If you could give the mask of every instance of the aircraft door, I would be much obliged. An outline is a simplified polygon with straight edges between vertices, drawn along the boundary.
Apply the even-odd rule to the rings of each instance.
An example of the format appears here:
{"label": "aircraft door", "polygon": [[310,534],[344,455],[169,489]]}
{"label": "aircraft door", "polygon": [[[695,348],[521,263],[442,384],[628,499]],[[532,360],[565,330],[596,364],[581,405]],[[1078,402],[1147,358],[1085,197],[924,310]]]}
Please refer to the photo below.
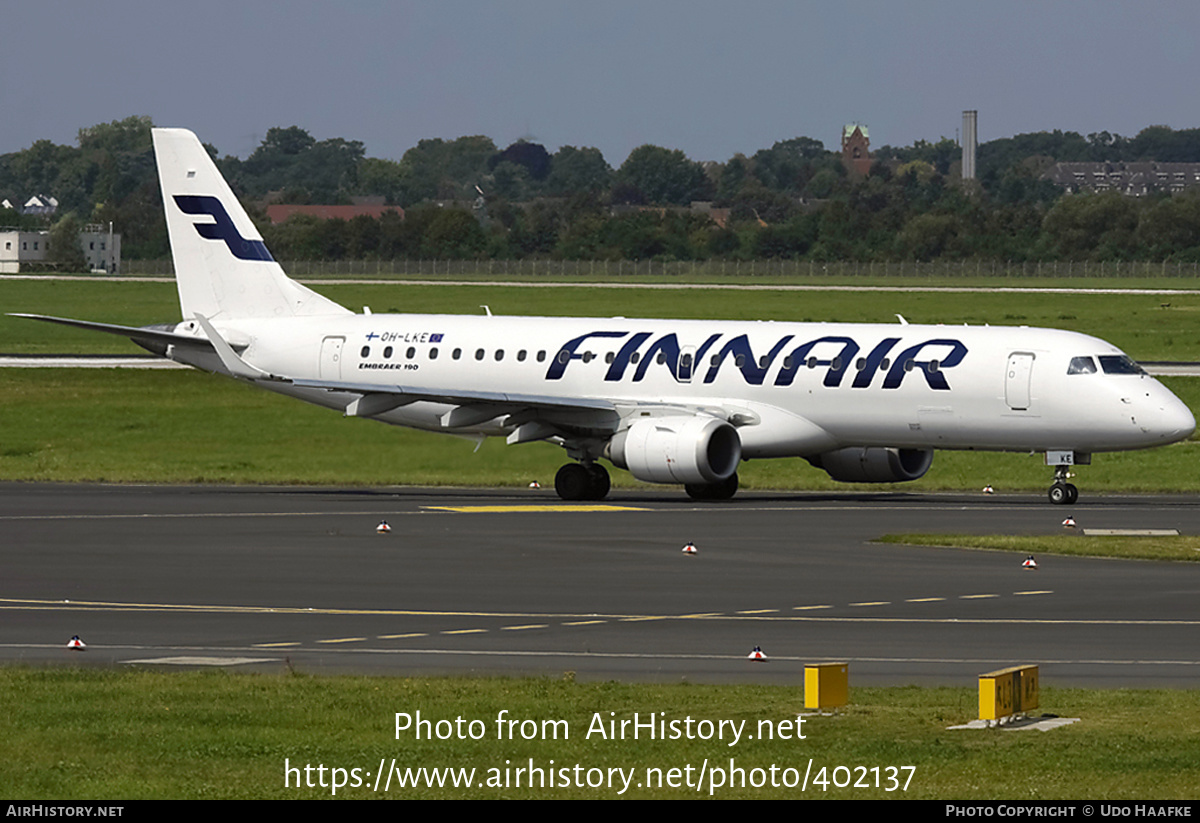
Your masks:
{"label": "aircraft door", "polygon": [[340,336],[331,336],[323,338],[320,355],[320,379],[327,380],[340,380],[342,376],[342,357],[345,338]]}
{"label": "aircraft door", "polygon": [[1032,365],[1035,358],[1032,353],[1024,352],[1014,352],[1009,355],[1006,369],[1005,384],[1005,398],[1009,407],[1014,410],[1028,410],[1030,403],[1030,389]]}

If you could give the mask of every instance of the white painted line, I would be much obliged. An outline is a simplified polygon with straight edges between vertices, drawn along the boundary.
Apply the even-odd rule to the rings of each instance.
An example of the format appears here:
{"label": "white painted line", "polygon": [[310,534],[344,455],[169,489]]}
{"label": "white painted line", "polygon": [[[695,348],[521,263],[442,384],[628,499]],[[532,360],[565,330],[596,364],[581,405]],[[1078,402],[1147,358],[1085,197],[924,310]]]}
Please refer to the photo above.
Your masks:
{"label": "white painted line", "polygon": [[229,658],[202,656],[176,656],[174,657],[152,658],[121,661],[127,664],[195,665],[202,666],[229,666],[256,663],[272,663],[279,662],[277,658],[251,658],[235,657]]}
{"label": "white painted line", "polygon": [[188,369],[192,367],[158,357],[67,357],[0,357],[0,369]]}

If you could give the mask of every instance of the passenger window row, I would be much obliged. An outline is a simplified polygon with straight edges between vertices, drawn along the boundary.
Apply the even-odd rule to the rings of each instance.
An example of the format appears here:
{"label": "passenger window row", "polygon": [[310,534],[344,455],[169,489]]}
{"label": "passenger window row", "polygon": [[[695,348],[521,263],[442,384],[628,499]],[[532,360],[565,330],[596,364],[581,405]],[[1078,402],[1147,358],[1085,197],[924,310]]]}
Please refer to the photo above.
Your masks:
{"label": "passenger window row", "polygon": [[[815,356],[799,362],[806,368],[814,369],[823,364],[828,365],[835,371],[842,369],[843,363],[841,357],[835,357],[830,361],[822,361]],[[402,355],[398,355],[392,346],[385,346],[382,351],[383,359],[391,359],[395,356],[410,360],[417,359],[416,347],[409,346]],[[559,363],[566,364],[571,360],[571,353],[565,349],[560,351],[557,358]],[[783,359],[782,370],[789,371],[797,367],[790,355]],[[473,354],[475,361],[483,361],[488,357],[485,348],[477,348]],[[585,364],[598,357],[594,352],[587,351],[578,356]],[[516,361],[521,362],[527,361],[529,352],[522,348],[516,352]],[[855,362],[855,369],[862,372],[867,366],[867,359],[860,357]],[[491,355],[499,363],[505,359],[505,349],[497,349]],[[745,367],[745,355],[739,354],[734,357],[735,368]],[[428,360],[436,360],[439,355],[438,347],[431,347],[427,352]],[[462,348],[454,348],[450,359],[459,360],[464,356]],[[364,345],[359,355],[364,359],[371,357],[371,346]],[[879,364],[879,369],[884,372],[890,368],[890,358],[883,358]],[[656,357],[657,364],[667,364],[667,355],[660,350]],[[536,362],[545,362],[547,354],[545,349],[536,352]],[[628,362],[635,365],[640,362],[641,356],[639,352],[633,352]],[[927,365],[930,372],[939,371],[939,361],[933,360]],[[769,358],[763,355],[758,362],[758,368],[766,368],[769,364]],[[615,359],[615,352],[609,352],[604,357],[605,363],[612,364]],[[719,366],[721,356],[713,355],[710,359],[711,366]],[[682,354],[681,359],[685,368],[690,366],[690,355]],[[916,364],[912,359],[904,363],[905,371],[911,371]],[[1077,358],[1071,362],[1074,370],[1076,362],[1091,358]],[[1069,373],[1079,373],[1073,370]]]}
{"label": "passenger window row", "polygon": [[[401,355],[391,346],[385,346],[382,350],[382,359],[390,359],[394,357],[412,360],[417,358],[417,352],[416,347],[408,347]],[[486,349],[480,348],[474,351],[474,360],[483,361],[487,355]],[[432,360],[438,359],[439,350],[436,346],[427,350],[427,359]],[[372,346],[365,345],[361,348],[360,356],[364,359],[371,357]],[[462,348],[454,348],[451,353],[451,359],[456,360],[462,359],[464,353]],[[516,360],[521,363],[528,358],[529,354],[527,350],[521,349],[516,354]],[[492,355],[497,362],[505,359],[505,350],[497,348]],[[536,362],[544,362],[547,356],[545,350],[541,350],[536,353]]]}

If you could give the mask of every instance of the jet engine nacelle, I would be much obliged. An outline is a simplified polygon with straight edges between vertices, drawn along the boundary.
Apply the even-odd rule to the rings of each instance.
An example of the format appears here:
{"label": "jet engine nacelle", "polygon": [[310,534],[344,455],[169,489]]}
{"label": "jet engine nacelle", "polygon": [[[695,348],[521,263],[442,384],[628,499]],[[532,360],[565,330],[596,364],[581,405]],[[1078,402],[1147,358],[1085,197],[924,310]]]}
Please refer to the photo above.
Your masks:
{"label": "jet engine nacelle", "polygon": [[926,474],[933,461],[933,450],[884,448],[880,447],[850,447],[824,453],[808,460],[813,465],[826,471],[832,479],[843,482],[899,482],[916,480]]}
{"label": "jet engine nacelle", "polygon": [[628,470],[638,479],[648,482],[702,484],[711,484],[725,480],[735,473],[741,458],[741,442],[735,428],[727,422],[716,418],[700,416],[673,416],[641,419],[613,437],[608,447],[608,457],[615,465]]}

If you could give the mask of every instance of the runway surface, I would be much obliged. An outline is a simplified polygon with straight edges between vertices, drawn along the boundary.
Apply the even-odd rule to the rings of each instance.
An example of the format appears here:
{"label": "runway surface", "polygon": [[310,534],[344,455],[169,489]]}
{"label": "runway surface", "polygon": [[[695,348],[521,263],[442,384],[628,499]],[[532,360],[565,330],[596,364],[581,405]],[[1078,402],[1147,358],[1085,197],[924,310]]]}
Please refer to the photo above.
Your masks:
{"label": "runway surface", "polygon": [[[806,662],[850,661],[852,684],[972,684],[981,672],[1019,663],[1039,663],[1043,684],[1195,687],[1200,681],[1200,565],[1042,556],[1038,571],[1025,571],[1012,553],[893,546],[869,542],[893,532],[1057,533],[1067,512],[1087,528],[1169,528],[1200,534],[1200,499],[1193,497],[1112,497],[1084,496],[1074,508],[1050,506],[1041,495],[744,493],[728,504],[696,504],[677,492],[616,492],[601,505],[561,504],[549,489],[513,491],[397,489],[353,490],[1,484],[3,580],[0,584],[0,660],[89,665],[225,665],[247,670],[406,674],[454,672],[557,675],[572,670],[580,679],[801,683]],[[745,659],[757,644],[771,658],[764,664]],[[89,645],[84,653],[65,649],[74,634]],[[391,534],[375,533],[386,518]],[[680,552],[690,540],[698,554]]]}

